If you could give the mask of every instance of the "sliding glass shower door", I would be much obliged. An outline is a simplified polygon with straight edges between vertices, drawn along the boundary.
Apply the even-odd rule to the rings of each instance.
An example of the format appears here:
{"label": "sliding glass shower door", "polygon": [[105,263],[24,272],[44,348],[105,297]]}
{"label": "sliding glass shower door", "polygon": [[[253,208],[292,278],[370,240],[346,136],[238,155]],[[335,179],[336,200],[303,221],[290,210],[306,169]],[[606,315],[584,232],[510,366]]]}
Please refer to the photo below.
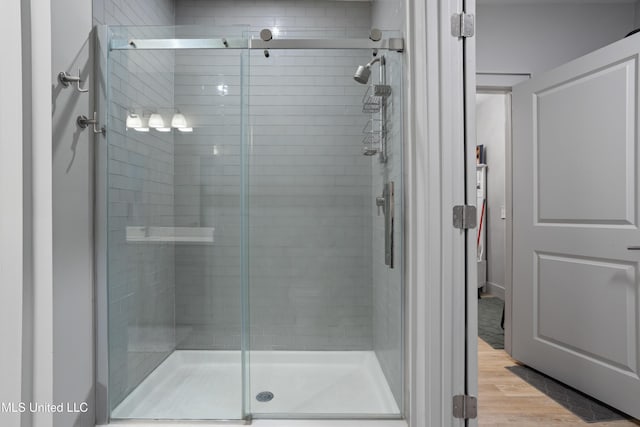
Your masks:
{"label": "sliding glass shower door", "polygon": [[[107,97],[106,204],[107,261],[108,357],[108,412],[112,419],[215,420],[258,418],[400,418],[403,406],[402,54],[385,48],[346,48],[338,42],[346,34],[281,28],[278,38],[301,42],[299,46],[263,48],[256,32],[243,27],[111,27],[105,84]],[[353,44],[371,45],[365,35],[350,35]]]}
{"label": "sliding glass shower door", "polygon": [[[371,49],[273,49],[267,57],[261,49],[250,51],[249,108],[251,133],[249,162],[250,332],[250,412],[257,417],[397,417],[401,413],[402,389],[402,215],[402,166],[400,54],[396,52],[378,52],[378,58],[386,58],[387,79],[385,97],[373,95],[382,89],[379,63],[371,67],[370,81],[363,85],[353,80],[356,69],[374,59]],[[385,265],[385,217],[393,215],[393,209],[376,206],[376,197],[381,197],[386,183],[395,184],[395,268]],[[336,38],[330,31],[280,30],[279,38]],[[384,157],[380,147],[382,135],[386,142]]]}
{"label": "sliding glass shower door", "polygon": [[243,388],[243,304],[246,285],[242,264],[246,259],[243,232],[244,199],[243,184],[247,97],[244,84],[248,69],[248,49],[181,49],[184,40],[232,39],[246,40],[246,31],[241,27],[211,29],[188,27],[113,27],[108,62],[108,216],[109,405],[112,419],[244,419]]}

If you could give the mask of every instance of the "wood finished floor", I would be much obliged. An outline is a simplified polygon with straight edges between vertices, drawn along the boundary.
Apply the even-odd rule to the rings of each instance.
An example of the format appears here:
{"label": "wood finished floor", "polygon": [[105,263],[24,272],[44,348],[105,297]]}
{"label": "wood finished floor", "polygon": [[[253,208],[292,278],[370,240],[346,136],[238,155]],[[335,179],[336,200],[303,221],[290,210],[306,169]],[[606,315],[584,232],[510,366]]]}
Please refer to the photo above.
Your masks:
{"label": "wood finished floor", "polygon": [[536,389],[509,371],[505,367],[518,365],[504,350],[495,350],[482,340],[478,338],[479,366],[479,414],[478,418],[479,426],[488,427],[504,427],[508,426],[527,427],[553,427],[580,426],[605,427],[640,426],[640,422],[623,420],[614,422],[586,423],[559,404]]}

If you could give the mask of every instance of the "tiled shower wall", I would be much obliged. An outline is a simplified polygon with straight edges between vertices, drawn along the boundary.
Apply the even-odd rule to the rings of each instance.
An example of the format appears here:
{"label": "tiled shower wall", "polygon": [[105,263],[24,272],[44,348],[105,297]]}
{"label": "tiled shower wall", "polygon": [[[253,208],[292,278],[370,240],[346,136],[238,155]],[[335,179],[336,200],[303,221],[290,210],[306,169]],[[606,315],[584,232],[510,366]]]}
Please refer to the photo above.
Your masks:
{"label": "tiled shower wall", "polygon": [[[403,192],[402,108],[403,104],[402,89],[402,55],[394,52],[386,53],[387,83],[392,89],[392,94],[387,100],[387,163],[374,162],[372,178],[372,197],[381,196],[385,182],[393,182],[395,187],[394,210],[395,214],[394,227],[394,269],[385,265],[385,230],[384,215],[378,215],[376,207],[370,210],[373,222],[372,246],[373,314],[373,347],[398,405],[402,403],[403,355],[403,327],[403,291],[403,204],[402,200]],[[377,66],[372,74],[372,78],[378,79],[379,69]]]}
{"label": "tiled shower wall", "polygon": [[[362,129],[368,118],[361,111],[361,100],[366,88],[351,79],[357,65],[369,61],[371,52],[317,51],[272,51],[269,58],[256,51],[251,53],[249,82],[251,138],[249,204],[250,219],[250,314],[252,349],[288,349],[345,350],[373,348],[371,244],[372,159],[361,154]],[[240,343],[240,125],[240,57],[214,52],[179,52],[176,59],[176,106],[195,122],[193,135],[176,135],[176,208],[181,222],[215,227],[216,242],[212,248],[177,247],[176,282],[176,322],[184,334],[180,348],[238,348]],[[280,37],[367,37],[370,27],[370,2],[301,1],[232,1],[178,0],[176,8],[176,23],[221,26],[245,24],[255,33],[264,27],[281,29]],[[228,92],[223,96],[217,86],[226,85]]]}
{"label": "tiled shower wall", "polygon": [[[227,51],[214,50],[210,51],[177,51],[176,56],[176,106],[184,113],[194,130],[193,134],[176,134],[175,154],[176,220],[179,226],[214,227],[214,245],[181,245],[176,248],[176,317],[179,349],[239,349],[241,333],[241,225],[240,148],[242,143],[241,108],[241,82],[242,60],[249,53],[237,50]],[[222,33],[207,34],[212,37],[233,37],[238,29],[218,30]]]}
{"label": "tiled shower wall", "polygon": [[[374,165],[373,178],[373,195],[380,194],[384,181],[394,181],[396,186],[395,205],[396,213],[394,235],[395,242],[396,264],[394,269],[386,268],[382,262],[384,254],[383,217],[378,217],[372,209],[374,223],[373,244],[373,332],[373,343],[376,354],[398,405],[402,408],[404,343],[403,336],[404,303],[403,280],[404,240],[403,189],[404,185],[400,185],[403,181],[403,126],[404,90],[403,85],[406,54],[391,53],[387,54],[387,82],[393,88],[387,111],[389,119],[388,148],[388,160],[384,168],[380,163]],[[372,26],[393,32],[395,36],[406,37],[405,14],[408,0],[372,0]]]}
{"label": "tiled shower wall", "polygon": [[[111,52],[108,73],[100,77],[109,79],[108,210],[108,282],[109,304],[109,405],[113,408],[175,349],[174,311],[175,301],[174,249],[172,244],[135,244],[126,241],[126,226],[174,226],[173,135],[154,132],[142,133],[124,129],[127,111],[134,110],[139,113],[173,106],[174,82],[173,78],[174,56],[173,52]],[[174,9],[172,0],[94,0],[94,22],[98,24],[119,25],[174,25]]]}
{"label": "tiled shower wall", "polygon": [[[373,198],[381,191],[384,171],[375,158],[361,156],[361,131],[368,117],[361,112],[361,99],[367,86],[356,84],[351,77],[357,65],[371,60],[370,52],[273,51],[268,59],[258,52],[195,51],[181,51],[122,57],[113,72],[119,94],[112,120],[114,143],[110,216],[112,253],[112,337],[111,402],[116,403],[173,349],[173,306],[179,348],[239,349],[241,320],[240,271],[240,208],[241,83],[250,92],[250,188],[251,332],[253,349],[375,349],[396,398],[401,399],[401,299],[400,264],[392,271],[383,266],[381,219],[374,216]],[[255,34],[264,27],[284,30],[282,37],[366,37],[371,26],[370,2],[314,1],[229,1],[177,0],[175,10],[176,25],[205,24],[207,36],[228,37],[241,36],[247,25]],[[131,246],[123,241],[125,224],[215,227],[215,245]],[[194,134],[136,134],[123,131],[126,109],[133,105],[176,105],[194,127]],[[173,1],[141,2],[93,0],[97,22],[112,24],[173,24]],[[391,139],[389,176],[399,185],[400,172],[399,122]],[[396,228],[396,249],[401,250],[400,228]],[[399,102],[393,118],[399,120]],[[396,212],[401,212],[398,195]],[[143,324],[155,325],[147,331]]]}
{"label": "tiled shower wall", "polygon": [[174,0],[93,0],[93,16],[94,24],[99,25],[128,25],[141,26],[146,25],[163,26],[174,25],[175,16],[174,13],[175,9]]}
{"label": "tiled shower wall", "polygon": [[258,348],[321,350],[368,350],[372,348],[371,220],[367,214],[373,203],[371,196],[371,158],[362,154],[362,131],[369,119],[362,111],[362,97],[367,87],[354,82],[352,75],[357,66],[369,60],[370,52],[346,51],[275,52],[267,59],[259,52],[252,52],[251,113],[253,144],[251,160],[250,225],[251,276],[250,307],[253,347]]}

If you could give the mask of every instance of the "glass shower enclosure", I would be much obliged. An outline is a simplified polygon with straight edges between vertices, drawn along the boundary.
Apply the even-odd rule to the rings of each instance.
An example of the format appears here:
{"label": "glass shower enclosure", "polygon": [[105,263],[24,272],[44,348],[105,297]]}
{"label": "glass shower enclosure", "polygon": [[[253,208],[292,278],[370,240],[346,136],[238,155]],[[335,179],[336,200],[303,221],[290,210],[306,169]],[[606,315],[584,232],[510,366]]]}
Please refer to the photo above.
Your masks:
{"label": "glass shower enclosure", "polygon": [[367,35],[334,34],[325,30],[280,29],[278,36],[241,27],[175,27],[109,27],[104,77],[107,132],[105,156],[105,224],[100,224],[106,236],[106,296],[108,355],[107,413],[111,419],[221,420],[265,418],[401,418],[403,411],[403,343],[402,60],[398,40],[385,33],[381,41],[371,41]]}

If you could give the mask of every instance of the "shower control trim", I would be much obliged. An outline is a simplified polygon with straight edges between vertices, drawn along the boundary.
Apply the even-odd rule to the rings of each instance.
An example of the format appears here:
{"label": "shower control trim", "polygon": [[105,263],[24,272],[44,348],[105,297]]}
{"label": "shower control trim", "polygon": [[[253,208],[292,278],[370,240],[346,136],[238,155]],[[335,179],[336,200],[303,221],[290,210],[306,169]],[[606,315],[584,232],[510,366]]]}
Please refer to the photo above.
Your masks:
{"label": "shower control trim", "polygon": [[381,207],[384,214],[384,230],[385,260],[385,264],[391,268],[394,268],[394,199],[395,195],[394,190],[394,181],[384,184],[382,196],[376,197],[375,201],[379,216]]}

